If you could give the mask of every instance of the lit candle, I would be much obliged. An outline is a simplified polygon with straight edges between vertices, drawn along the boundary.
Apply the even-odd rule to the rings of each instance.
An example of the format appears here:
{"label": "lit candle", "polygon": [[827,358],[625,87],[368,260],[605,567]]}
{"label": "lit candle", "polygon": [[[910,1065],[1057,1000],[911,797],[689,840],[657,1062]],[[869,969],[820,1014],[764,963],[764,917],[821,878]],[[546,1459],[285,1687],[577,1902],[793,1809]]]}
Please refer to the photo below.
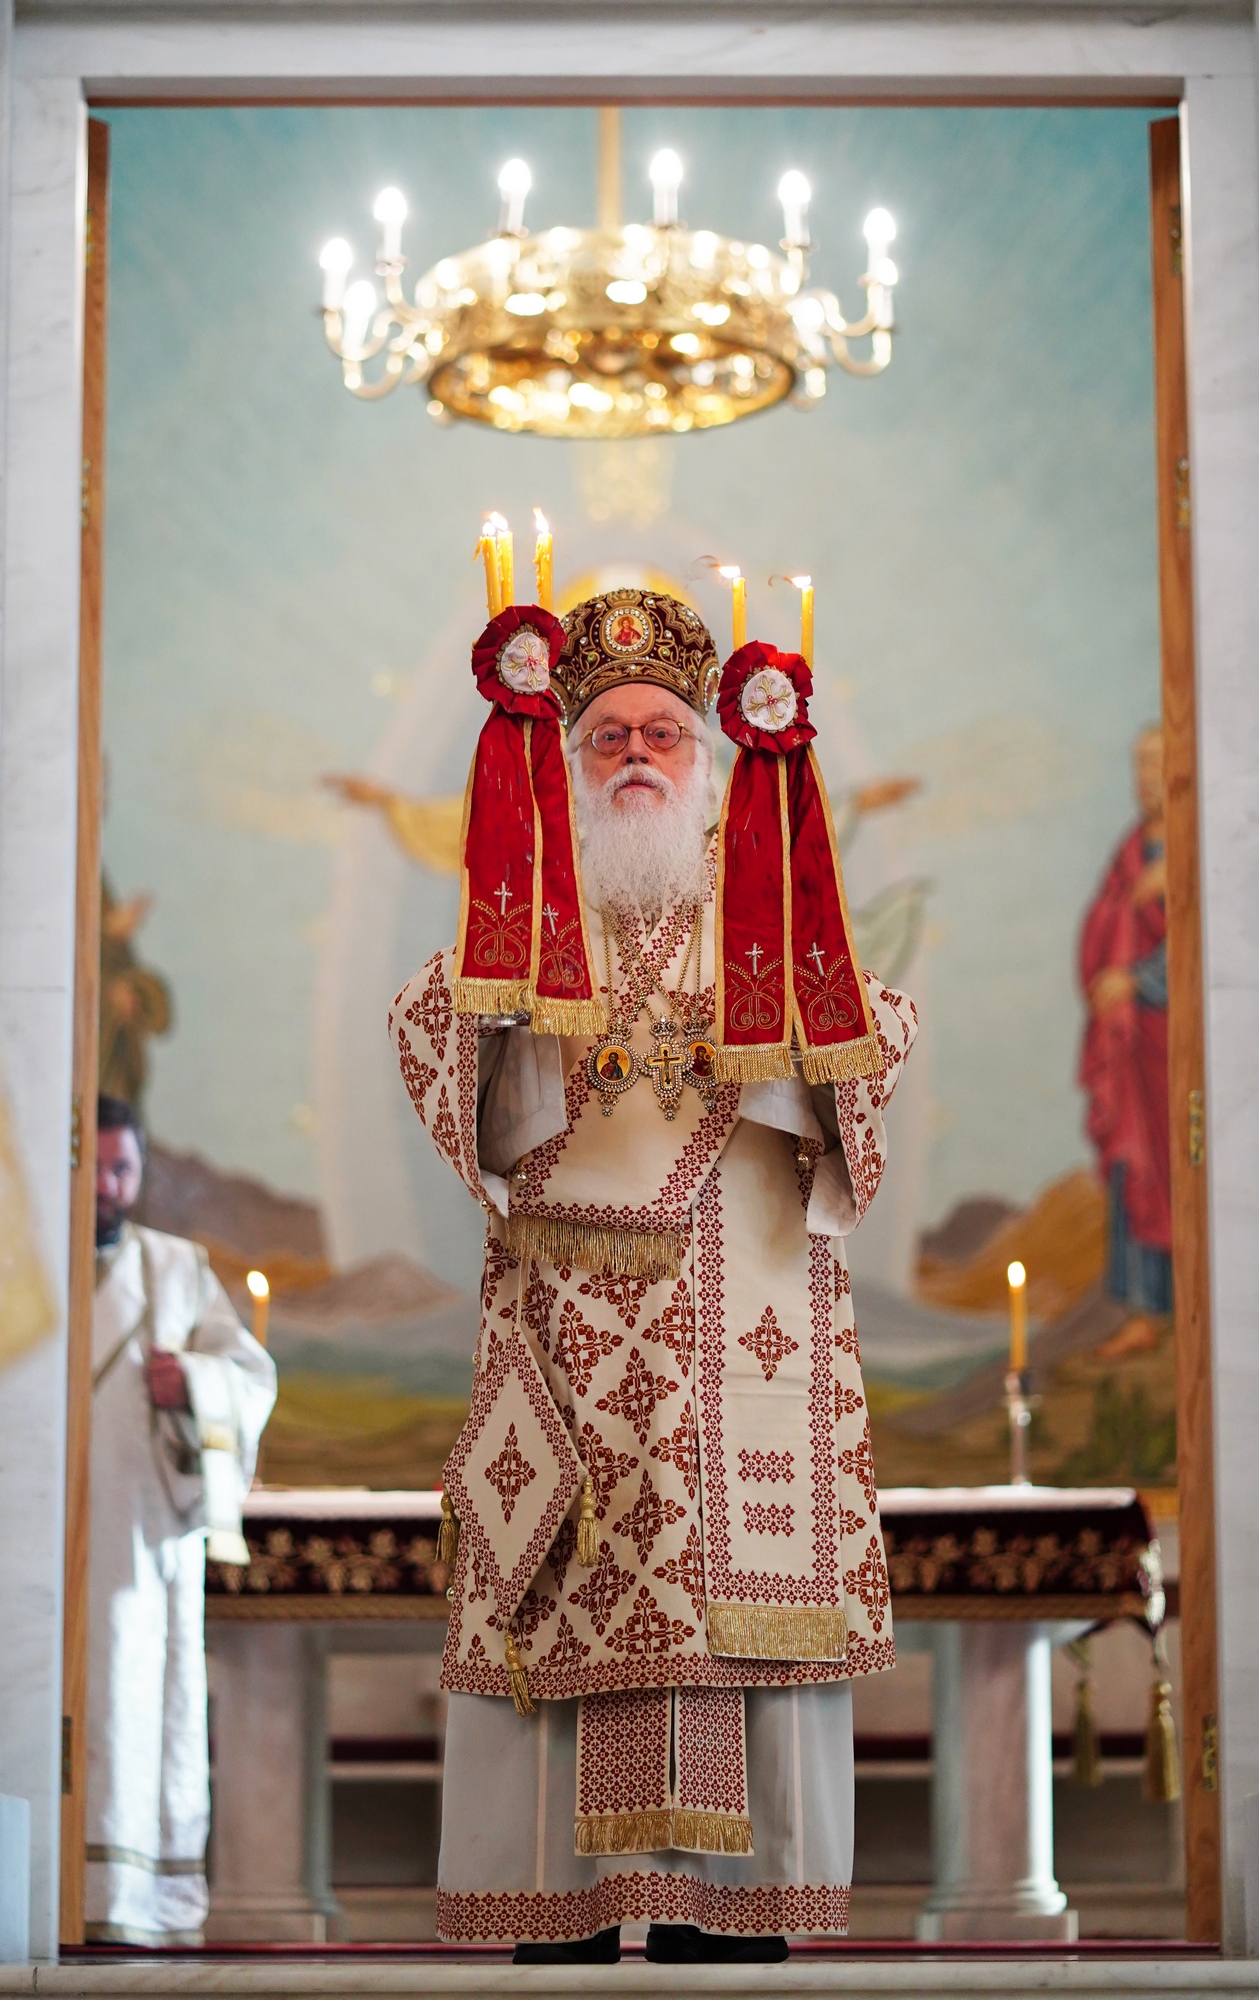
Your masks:
{"label": "lit candle", "polygon": [[497,542],[493,524],[494,517],[487,517],[475,553],[483,559],[486,579],[487,611],[491,620],[503,609]]}
{"label": "lit candle", "polygon": [[1027,1309],[1026,1270],[1021,1262],[1015,1261],[1008,1264],[1007,1273],[1009,1292],[1010,1334],[1010,1371],[1019,1374],[1027,1368]]}
{"label": "lit candle", "polygon": [[801,591],[801,639],[800,650],[807,666],[811,669],[813,665],[814,649],[814,589],[810,575],[792,577],[791,582]]}
{"label": "lit candle", "polygon": [[247,1274],[246,1283],[253,1302],[252,1331],[254,1339],[263,1347],[267,1346],[270,1288],[266,1277],[260,1270],[252,1270]]}
{"label": "lit candle", "polygon": [[537,593],[537,601],[540,607],[548,611],[553,610],[553,537],[547,521],[541,510],[535,506],[534,513],[536,533],[534,559]]}
{"label": "lit candle", "polygon": [[513,537],[506,519],[495,512],[490,517],[496,545],[499,580],[500,600],[499,609],[505,609],[514,603],[514,552]]}
{"label": "lit candle", "polygon": [[737,652],[746,642],[746,582],[738,566],[721,566],[719,573],[732,583],[732,650]]}

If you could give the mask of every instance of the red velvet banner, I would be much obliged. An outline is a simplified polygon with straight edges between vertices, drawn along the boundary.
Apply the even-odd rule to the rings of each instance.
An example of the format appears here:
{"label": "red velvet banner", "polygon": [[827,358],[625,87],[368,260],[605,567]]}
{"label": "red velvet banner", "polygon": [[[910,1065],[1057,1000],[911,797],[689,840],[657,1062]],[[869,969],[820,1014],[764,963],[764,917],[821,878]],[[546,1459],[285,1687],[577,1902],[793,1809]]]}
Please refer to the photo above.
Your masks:
{"label": "red velvet banner", "polygon": [[719,834],[718,879],[716,1074],[727,1081],[791,1076],[794,1051],[809,1082],[875,1075],[883,1065],[861,971],[855,955],[828,799],[810,742],[816,734],[805,707],[813,683],[804,659],[753,641],[733,654],[723,670],[717,706],[724,731],[740,746],[723,805]]}
{"label": "red velvet banner", "polygon": [[596,1034],[605,1026],[605,1012],[593,975],[581,892],[570,776],[561,738],[559,701],[549,678],[565,638],[559,621],[539,607],[511,606],[490,622],[473,649],[472,663],[479,690],[494,705],[479,739],[465,796],[460,920],[454,983],[455,1009],[467,1013],[528,1012],[536,1033]]}

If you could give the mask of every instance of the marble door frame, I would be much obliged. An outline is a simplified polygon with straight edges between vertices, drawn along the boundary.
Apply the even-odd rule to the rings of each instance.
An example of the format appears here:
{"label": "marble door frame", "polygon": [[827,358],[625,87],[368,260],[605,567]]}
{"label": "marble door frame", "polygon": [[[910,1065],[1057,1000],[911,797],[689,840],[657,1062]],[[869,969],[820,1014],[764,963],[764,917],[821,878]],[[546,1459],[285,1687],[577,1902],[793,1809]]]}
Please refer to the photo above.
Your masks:
{"label": "marble door frame", "polygon": [[[1252,542],[1259,511],[1259,237],[1254,37],[1251,21],[1196,6],[1148,9],[1138,21],[1108,9],[902,10],[895,19],[774,3],[722,17],[630,12],[595,21],[558,8],[492,19],[380,15],[357,23],[295,8],[277,19],[65,14],[35,2],[14,33],[10,184],[0,232],[9,245],[4,373],[4,654],[0,674],[0,1043],[50,1262],[65,1296],[70,1254],[69,1130],[73,1089],[87,107],[92,101],[397,101],[510,99],[873,102],[1180,102],[1187,172],[1188,369],[1206,1003],[1206,1168],[1211,1220],[1225,1943],[1241,1947],[1244,1794],[1259,1789],[1259,1541],[1249,1526],[1259,1508],[1259,1345],[1253,1337],[1259,1254],[1250,1190],[1259,1182],[1259,927],[1248,917],[1259,872],[1259,819],[1251,804],[1259,751],[1259,583]],[[0,1376],[0,1437],[23,1446],[0,1454],[0,1594],[7,1630],[0,1656],[0,1789],[30,1798],[34,1817],[32,1948],[41,1959],[56,1955],[68,1348],[63,1332]]]}

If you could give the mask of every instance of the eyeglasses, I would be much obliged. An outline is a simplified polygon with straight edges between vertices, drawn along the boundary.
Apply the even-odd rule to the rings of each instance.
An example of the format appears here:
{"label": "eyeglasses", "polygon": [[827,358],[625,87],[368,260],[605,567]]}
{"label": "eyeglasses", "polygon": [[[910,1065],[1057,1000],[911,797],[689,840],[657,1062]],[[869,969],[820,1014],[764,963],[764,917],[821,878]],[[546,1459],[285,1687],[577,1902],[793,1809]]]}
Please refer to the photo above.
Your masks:
{"label": "eyeglasses", "polygon": [[626,748],[633,734],[640,734],[647,749],[658,752],[667,752],[676,748],[682,736],[694,734],[675,721],[667,718],[661,718],[640,726],[609,722],[596,726],[582,741],[589,741],[596,755],[603,757],[615,756]]}

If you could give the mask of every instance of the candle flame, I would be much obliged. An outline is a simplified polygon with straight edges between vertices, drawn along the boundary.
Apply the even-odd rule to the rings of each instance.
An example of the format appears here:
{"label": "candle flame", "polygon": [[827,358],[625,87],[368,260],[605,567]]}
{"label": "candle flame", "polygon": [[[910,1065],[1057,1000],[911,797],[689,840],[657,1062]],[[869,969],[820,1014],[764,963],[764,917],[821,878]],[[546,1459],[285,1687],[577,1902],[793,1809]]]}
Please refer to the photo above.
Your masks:
{"label": "candle flame", "polygon": [[545,535],[550,533],[549,524],[541,509],[535,505],[533,510],[536,533]]}
{"label": "candle flame", "polygon": [[509,525],[506,519],[497,512],[492,512],[486,516],[486,528],[491,537],[496,539],[502,535],[510,533]]}
{"label": "candle flame", "polygon": [[812,587],[812,580],[810,575],[797,575],[789,578],[790,583],[799,589],[803,590]]}
{"label": "candle flame", "polygon": [[724,578],[732,583],[740,579],[742,571],[738,565],[727,565],[718,567],[718,573]]}
{"label": "candle flame", "polygon": [[1013,1289],[1020,1289],[1026,1282],[1026,1271],[1022,1262],[1016,1260],[1010,1263],[1007,1268],[1007,1277],[1009,1286]]}
{"label": "candle flame", "polygon": [[269,1283],[264,1273],[255,1269],[247,1273],[246,1283],[251,1296],[258,1300],[266,1299],[269,1295],[270,1290]]}

